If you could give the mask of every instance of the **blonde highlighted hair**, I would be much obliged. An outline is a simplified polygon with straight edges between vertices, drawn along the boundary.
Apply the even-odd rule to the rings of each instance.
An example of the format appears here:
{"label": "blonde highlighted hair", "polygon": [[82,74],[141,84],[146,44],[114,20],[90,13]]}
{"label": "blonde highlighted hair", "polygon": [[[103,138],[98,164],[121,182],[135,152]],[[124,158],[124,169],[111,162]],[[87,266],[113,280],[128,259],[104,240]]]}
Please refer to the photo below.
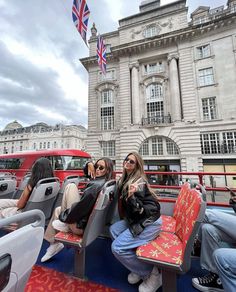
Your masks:
{"label": "blonde highlighted hair", "polygon": [[[151,190],[145,173],[144,172],[144,162],[141,156],[136,152],[130,152],[125,158],[123,162],[123,170],[121,178],[120,178],[118,183],[118,187],[123,189],[124,191],[125,189],[128,190],[130,186],[130,185],[134,183],[142,178],[145,183],[146,183],[147,187],[151,193],[156,199],[157,197],[157,195]],[[135,157],[136,161],[134,169],[129,175],[124,167],[124,164],[126,160],[130,155],[132,155]]]}

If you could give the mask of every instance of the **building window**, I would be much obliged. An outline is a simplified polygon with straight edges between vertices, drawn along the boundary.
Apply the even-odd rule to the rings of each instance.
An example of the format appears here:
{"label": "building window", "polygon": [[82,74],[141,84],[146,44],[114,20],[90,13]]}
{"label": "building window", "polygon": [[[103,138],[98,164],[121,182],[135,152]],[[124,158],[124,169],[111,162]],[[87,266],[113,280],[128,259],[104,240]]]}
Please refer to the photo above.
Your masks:
{"label": "building window", "polygon": [[33,149],[35,150],[37,146],[35,142],[33,145]]}
{"label": "building window", "polygon": [[100,141],[102,156],[109,157],[114,157],[115,155],[115,141],[102,141],[101,143]]}
{"label": "building window", "polygon": [[216,99],[215,97],[212,97],[208,98],[203,98],[202,100],[202,104],[203,120],[213,120],[217,118],[216,109]]}
{"label": "building window", "polygon": [[201,134],[201,144],[202,154],[216,154],[221,153],[220,148],[220,144],[219,133],[208,133],[206,134]]}
{"label": "building window", "polygon": [[164,114],[163,96],[162,91],[162,87],[160,84],[154,83],[148,86],[146,90],[147,106],[147,118],[150,119],[149,123],[150,122],[151,123],[151,119],[159,118],[163,118]]}
{"label": "building window", "polygon": [[163,64],[160,60],[160,62],[156,63],[145,64],[144,67],[145,74],[150,74],[163,72],[164,70]]}
{"label": "building window", "polygon": [[54,141],[54,148],[57,148],[57,143],[58,142]]}
{"label": "building window", "polygon": [[113,91],[111,90],[106,90],[102,92],[101,97],[101,130],[109,130],[114,129],[114,110]]}
{"label": "building window", "polygon": [[207,69],[202,69],[198,71],[199,81],[199,86],[205,86],[214,84],[213,68],[205,68]]}
{"label": "building window", "polygon": [[222,152],[225,153],[235,153],[236,151],[236,132],[223,132],[222,135],[223,139],[223,143]]}
{"label": "building window", "polygon": [[139,150],[140,155],[145,156],[156,156],[179,155],[179,152],[178,147],[175,143],[175,142],[170,139],[163,137],[159,136],[155,136],[147,139],[144,141]]}
{"label": "building window", "polygon": [[172,155],[179,155],[179,151],[177,146],[174,142],[169,139],[166,139],[166,144],[167,154]]}
{"label": "building window", "polygon": [[144,30],[144,37],[148,38],[151,37],[156,36],[159,32],[159,31],[156,25],[152,25],[148,27]]}
{"label": "building window", "polygon": [[197,48],[197,58],[202,59],[202,58],[206,58],[210,56],[210,46],[208,43],[207,45],[201,46]]}
{"label": "building window", "polygon": [[48,142],[47,145],[47,149],[50,149],[50,142]]}
{"label": "building window", "polygon": [[141,155],[145,156],[149,156],[149,141],[147,140],[146,139],[140,148],[140,151],[139,151]]}
{"label": "building window", "polygon": [[155,137],[151,139],[152,151],[152,155],[163,155],[163,139],[159,137]]}
{"label": "building window", "polygon": [[41,150],[42,148],[42,142],[40,142],[39,147]]}
{"label": "building window", "polygon": [[46,142],[43,143],[43,148],[46,149]]}

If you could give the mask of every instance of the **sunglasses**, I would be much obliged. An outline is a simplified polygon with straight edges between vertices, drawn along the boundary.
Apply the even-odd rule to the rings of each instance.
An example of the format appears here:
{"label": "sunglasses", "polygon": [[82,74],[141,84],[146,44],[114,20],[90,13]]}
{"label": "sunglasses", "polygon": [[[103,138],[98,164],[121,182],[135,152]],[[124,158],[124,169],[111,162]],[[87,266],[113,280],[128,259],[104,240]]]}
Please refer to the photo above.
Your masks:
{"label": "sunglasses", "polygon": [[105,167],[101,165],[95,165],[95,169],[98,170],[102,171],[103,169],[104,171]]}
{"label": "sunglasses", "polygon": [[136,163],[134,160],[127,158],[125,158],[125,162],[127,163],[128,162],[133,165]]}

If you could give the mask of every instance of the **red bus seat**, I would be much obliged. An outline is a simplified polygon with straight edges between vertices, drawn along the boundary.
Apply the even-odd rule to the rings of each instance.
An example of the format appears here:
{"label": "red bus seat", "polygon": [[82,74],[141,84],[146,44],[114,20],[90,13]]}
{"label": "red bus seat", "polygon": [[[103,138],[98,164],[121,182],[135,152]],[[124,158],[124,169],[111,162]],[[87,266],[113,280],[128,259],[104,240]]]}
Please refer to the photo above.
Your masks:
{"label": "red bus seat", "polygon": [[110,181],[106,182],[99,194],[97,200],[91,213],[88,222],[84,231],[83,235],[79,236],[71,233],[60,232],[55,235],[55,240],[61,242],[66,245],[69,245],[75,248],[76,250],[74,262],[74,275],[80,278],[84,278],[85,268],[85,251],[86,247],[94,241],[101,233],[106,223],[108,210],[109,210],[110,204],[113,199],[113,194],[115,187],[115,179]]}
{"label": "red bus seat", "polygon": [[149,243],[139,247],[136,251],[136,253],[139,259],[155,265],[162,270],[163,292],[176,292],[176,273],[185,273],[190,269],[191,263],[191,252],[193,247],[194,239],[197,233],[200,224],[203,220],[205,214],[206,204],[202,199],[201,194],[195,189],[190,189],[185,184],[180,191],[180,197],[177,199],[174,211],[172,224],[175,220],[175,228],[174,232],[170,232],[164,227],[165,231],[161,231],[158,237]]}

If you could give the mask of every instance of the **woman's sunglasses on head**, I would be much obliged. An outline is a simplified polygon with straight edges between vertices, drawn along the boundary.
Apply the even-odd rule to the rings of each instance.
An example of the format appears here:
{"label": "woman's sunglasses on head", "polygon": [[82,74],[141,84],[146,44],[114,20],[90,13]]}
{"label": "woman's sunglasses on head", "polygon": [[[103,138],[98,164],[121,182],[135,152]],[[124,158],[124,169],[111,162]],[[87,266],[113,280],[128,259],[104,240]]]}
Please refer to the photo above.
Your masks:
{"label": "woman's sunglasses on head", "polygon": [[136,163],[134,160],[127,158],[125,158],[125,162],[128,162],[133,165]]}

